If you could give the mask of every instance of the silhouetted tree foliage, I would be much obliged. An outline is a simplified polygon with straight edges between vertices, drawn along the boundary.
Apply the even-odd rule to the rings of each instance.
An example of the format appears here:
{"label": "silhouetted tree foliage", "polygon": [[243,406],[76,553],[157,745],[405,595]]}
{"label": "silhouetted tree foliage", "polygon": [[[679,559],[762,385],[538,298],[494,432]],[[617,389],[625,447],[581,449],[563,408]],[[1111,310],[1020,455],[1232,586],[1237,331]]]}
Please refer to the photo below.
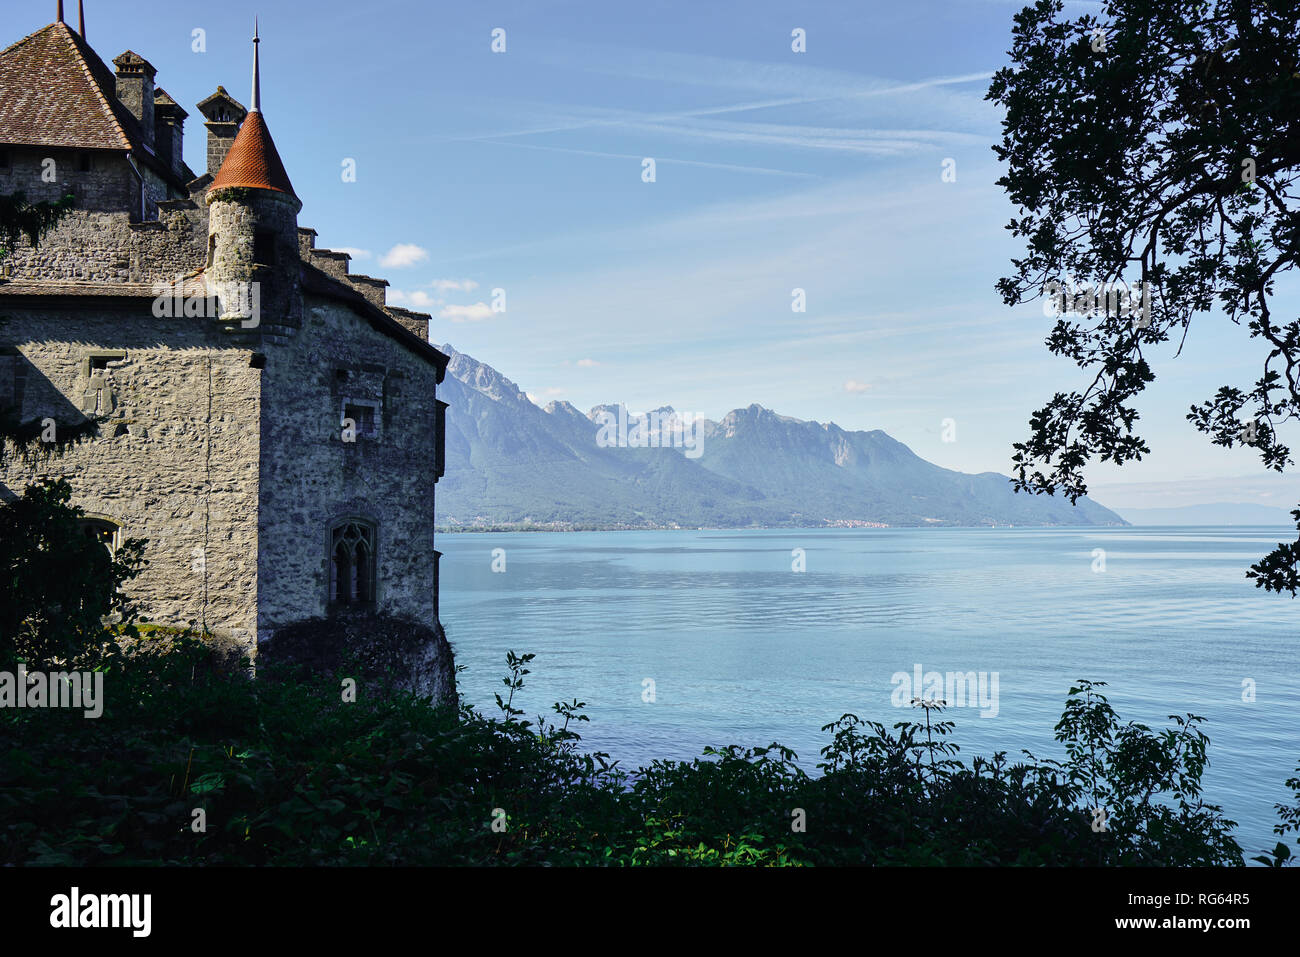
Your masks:
{"label": "silhouetted tree foliage", "polygon": [[135,618],[135,607],[121,590],[123,584],[138,575],[144,564],[144,541],[127,538],[113,552],[85,531],[83,510],[70,504],[71,489],[66,480],[46,481],[28,486],[20,499],[0,506],[0,668],[21,659],[31,664],[74,662],[98,664],[116,650],[115,634],[105,627],[105,618],[116,618],[118,626]]}
{"label": "silhouetted tree foliage", "polygon": [[[1189,411],[1187,418],[1218,446],[1253,445],[1265,465],[1280,472],[1293,461],[1278,429],[1300,413],[1300,317],[1273,313],[1275,285],[1300,257],[1300,209],[1294,189],[1300,161],[1300,4],[1272,0],[1108,0],[1095,15],[1064,19],[1060,0],[1042,0],[1016,14],[1010,65],[996,72],[986,97],[1006,108],[1003,141],[994,150],[1007,167],[1000,181],[1019,210],[1007,227],[1028,249],[997,287],[1009,306],[1036,298],[1050,282],[1150,283],[1150,315],[1060,315],[1045,343],[1053,353],[1071,358],[1092,380],[1080,391],[1059,392],[1030,418],[1031,437],[1015,446],[1016,490],[1053,494],[1059,489],[1073,501],[1087,492],[1082,469],[1092,460],[1122,464],[1150,451],[1135,428],[1135,397],[1156,378],[1148,357],[1153,348],[1176,340],[1179,353],[1196,314],[1215,312],[1259,340],[1263,369],[1255,383],[1225,386]],[[1300,541],[1281,545],[1248,572],[1258,586],[1295,595],[1300,587]]]}

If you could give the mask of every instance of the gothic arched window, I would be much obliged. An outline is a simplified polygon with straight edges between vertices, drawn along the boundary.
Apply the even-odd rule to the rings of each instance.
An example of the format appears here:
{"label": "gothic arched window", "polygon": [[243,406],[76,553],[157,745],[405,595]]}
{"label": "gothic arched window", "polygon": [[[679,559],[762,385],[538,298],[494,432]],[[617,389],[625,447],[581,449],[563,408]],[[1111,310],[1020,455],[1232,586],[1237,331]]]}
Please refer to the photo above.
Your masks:
{"label": "gothic arched window", "polygon": [[121,526],[111,520],[93,517],[81,518],[79,523],[83,535],[89,539],[101,543],[105,548],[109,556],[113,556],[121,542]]}
{"label": "gothic arched window", "polygon": [[331,606],[371,606],[375,600],[376,540],[374,524],[360,519],[351,519],[335,525],[331,531],[330,548],[330,582],[329,599]]}

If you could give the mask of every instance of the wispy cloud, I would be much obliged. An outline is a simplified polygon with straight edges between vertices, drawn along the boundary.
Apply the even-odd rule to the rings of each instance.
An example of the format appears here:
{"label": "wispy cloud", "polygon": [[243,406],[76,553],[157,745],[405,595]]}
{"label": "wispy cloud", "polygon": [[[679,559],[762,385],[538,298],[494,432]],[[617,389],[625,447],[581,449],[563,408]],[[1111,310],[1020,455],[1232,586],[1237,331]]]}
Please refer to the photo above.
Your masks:
{"label": "wispy cloud", "polygon": [[[607,128],[680,137],[761,145],[840,150],[874,154],[893,154],[943,142],[986,143],[987,137],[971,130],[950,129],[940,126],[929,129],[899,128],[860,113],[869,100],[902,97],[950,85],[987,81],[992,72],[900,83],[881,82],[827,96],[796,96],[651,114],[627,109],[570,107],[560,112],[555,121],[514,130],[449,138],[453,140],[503,143],[516,138]],[[853,126],[815,126],[799,123],[741,121],[720,119],[730,114],[775,110],[781,108],[836,104],[858,106]],[[988,112],[981,99],[972,104],[962,99],[960,109],[943,118],[971,126],[970,111]],[[806,108],[799,115],[808,116]]]}
{"label": "wispy cloud", "polygon": [[348,254],[355,260],[363,260],[371,258],[372,252],[369,250],[352,247],[335,247],[334,251]]}
{"label": "wispy cloud", "polygon": [[383,268],[397,269],[409,267],[427,259],[429,253],[423,248],[414,244],[397,244],[381,257],[380,264]]}
{"label": "wispy cloud", "polygon": [[532,392],[525,392],[525,396],[535,405],[542,406],[544,401],[547,397],[553,397],[564,394],[565,389],[557,387],[551,387],[540,390],[540,394]]}
{"label": "wispy cloud", "polygon": [[872,388],[871,384],[851,379],[845,382],[844,387],[845,391],[851,393],[864,393],[868,391]]}
{"label": "wispy cloud", "polygon": [[[777,175],[804,178],[813,178],[816,174],[786,170],[735,164],[701,161],[659,156],[654,156],[655,164],[679,165],[772,175]],[[643,155],[614,153],[600,151],[534,144],[501,141],[493,139],[488,139],[484,141],[497,145],[510,147],[624,160],[640,163],[647,157]]]}
{"label": "wispy cloud", "polygon": [[423,290],[408,291],[390,288],[387,294],[387,301],[390,305],[416,308],[421,309],[431,309],[443,304],[444,300],[433,297]]}
{"label": "wispy cloud", "polygon": [[455,291],[472,291],[478,288],[479,283],[471,279],[458,280],[448,279],[435,279],[428,285],[440,292]]}
{"label": "wispy cloud", "polygon": [[602,364],[596,360],[588,358],[577,360],[578,367],[589,368],[598,366]]}
{"label": "wispy cloud", "polygon": [[804,63],[776,64],[703,54],[629,48],[621,46],[563,43],[552,45],[542,60],[553,67],[647,81],[662,87],[669,85],[738,90],[767,95],[765,99],[664,114],[664,119],[742,112],[829,102],[842,99],[887,98],[987,81],[993,70],[901,80],[811,66]]}
{"label": "wispy cloud", "polygon": [[454,322],[477,322],[490,318],[493,314],[493,309],[486,303],[481,301],[468,306],[456,305],[446,305],[439,313],[440,318],[448,319]]}

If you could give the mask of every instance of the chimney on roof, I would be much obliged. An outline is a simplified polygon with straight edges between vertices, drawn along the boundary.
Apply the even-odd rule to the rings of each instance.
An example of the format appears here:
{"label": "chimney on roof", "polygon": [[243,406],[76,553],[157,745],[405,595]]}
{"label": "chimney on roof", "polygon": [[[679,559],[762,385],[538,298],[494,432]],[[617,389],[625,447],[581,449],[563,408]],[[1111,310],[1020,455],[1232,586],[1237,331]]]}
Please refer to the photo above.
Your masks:
{"label": "chimney on roof", "polygon": [[85,24],[83,0],[78,0],[78,11],[79,27],[78,31],[82,38],[85,39]]}
{"label": "chimney on roof", "polygon": [[214,178],[220,169],[248,112],[222,86],[218,86],[217,91],[196,105],[205,118],[205,126],[208,132],[206,172]]}
{"label": "chimney on roof", "polygon": [[116,68],[116,93],[118,98],[128,110],[141,124],[144,141],[150,148],[154,148],[154,78],[157,71],[146,59],[129,50],[112,60]]}
{"label": "chimney on roof", "polygon": [[64,13],[63,0],[58,0],[57,5],[57,22],[64,23]]}
{"label": "chimney on roof", "polygon": [[156,139],[155,150],[158,157],[170,167],[178,176],[183,177],[184,164],[183,155],[183,126],[187,113],[161,88],[156,88],[154,98],[155,130]]}

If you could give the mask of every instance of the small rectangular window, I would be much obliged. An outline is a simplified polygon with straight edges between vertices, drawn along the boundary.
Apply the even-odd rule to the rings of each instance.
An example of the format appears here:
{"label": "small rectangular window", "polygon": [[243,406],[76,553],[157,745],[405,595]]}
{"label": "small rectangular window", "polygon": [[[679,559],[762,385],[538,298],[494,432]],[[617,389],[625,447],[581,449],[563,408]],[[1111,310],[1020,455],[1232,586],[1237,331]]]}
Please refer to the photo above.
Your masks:
{"label": "small rectangular window", "polygon": [[121,544],[122,536],[121,526],[109,520],[97,518],[84,518],[79,520],[79,525],[83,536],[104,546],[111,556]]}
{"label": "small rectangular window", "polygon": [[11,162],[9,152],[6,150],[0,150],[0,169],[9,169],[11,166]]}
{"label": "small rectangular window", "polygon": [[344,406],[344,420],[350,420],[355,431],[356,436],[373,438],[377,435],[375,413],[374,407],[362,404],[349,403]]}
{"label": "small rectangular window", "polygon": [[77,169],[81,172],[88,172],[93,170],[93,161],[90,153],[79,153],[77,160]]}
{"label": "small rectangular window", "polygon": [[6,347],[0,347],[0,416],[6,411],[21,407],[21,394],[19,390],[18,374],[18,355],[6,351]]}
{"label": "small rectangular window", "polygon": [[109,364],[119,362],[125,359],[127,355],[126,350],[99,350],[84,354],[82,362],[82,375],[89,377],[96,373],[105,371],[109,368]]}

